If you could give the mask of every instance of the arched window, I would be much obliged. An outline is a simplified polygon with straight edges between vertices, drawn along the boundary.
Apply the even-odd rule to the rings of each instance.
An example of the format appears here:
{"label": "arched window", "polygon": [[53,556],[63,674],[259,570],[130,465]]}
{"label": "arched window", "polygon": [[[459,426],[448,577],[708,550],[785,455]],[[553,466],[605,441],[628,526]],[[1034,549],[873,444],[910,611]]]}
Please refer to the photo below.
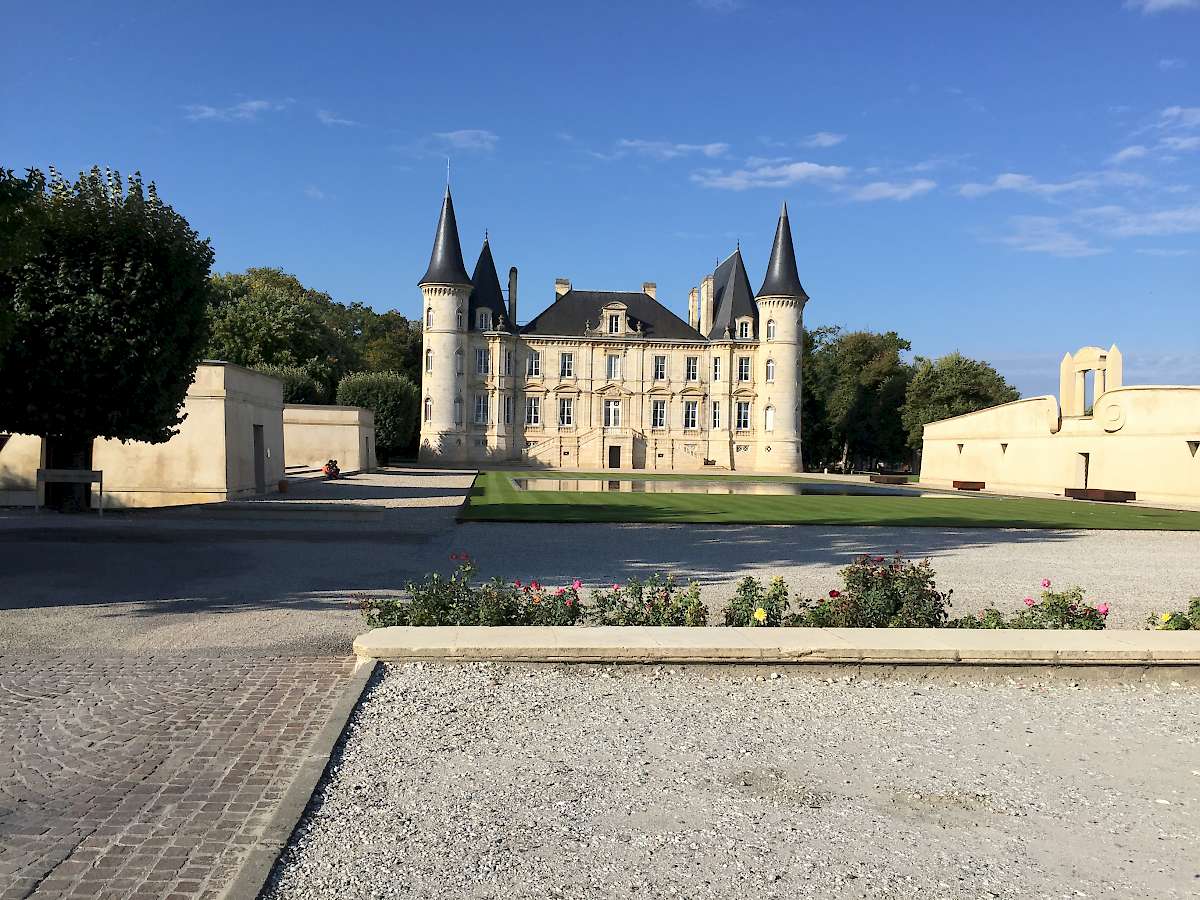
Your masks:
{"label": "arched window", "polygon": [[425,356],[425,372],[433,372],[433,354],[432,350],[427,350]]}
{"label": "arched window", "polygon": [[425,398],[424,403],[423,418],[425,422],[430,422],[432,417],[432,402],[431,398]]}
{"label": "arched window", "polygon": [[432,328],[433,324],[433,312],[432,307],[428,307],[426,311],[425,320],[425,324],[426,328]]}
{"label": "arched window", "polygon": [[767,406],[764,415],[764,430],[767,432],[773,432],[774,426],[775,410],[773,406]]}
{"label": "arched window", "polygon": [[765,380],[768,382],[773,382],[775,378],[775,363],[773,359],[769,359],[766,361],[765,372]]}
{"label": "arched window", "polygon": [[457,330],[462,330],[464,318],[461,309],[456,312],[456,326]]}
{"label": "arched window", "polygon": [[462,348],[460,348],[455,351],[455,372],[460,375],[463,374],[464,369],[463,354]]}
{"label": "arched window", "polygon": [[768,321],[766,328],[766,337],[768,341],[774,340],[776,335],[776,324],[773,319]]}

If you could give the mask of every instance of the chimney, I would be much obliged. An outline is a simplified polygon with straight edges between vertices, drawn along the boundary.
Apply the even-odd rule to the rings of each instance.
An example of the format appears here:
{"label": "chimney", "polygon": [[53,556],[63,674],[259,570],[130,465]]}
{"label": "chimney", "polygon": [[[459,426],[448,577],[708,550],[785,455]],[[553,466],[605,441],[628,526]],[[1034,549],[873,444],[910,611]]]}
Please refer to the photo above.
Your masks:
{"label": "chimney", "polygon": [[689,291],[688,308],[688,322],[690,327],[698,330],[699,323],[698,320],[698,289],[694,287]]}
{"label": "chimney", "polygon": [[571,283],[569,279],[565,278],[555,278],[555,298],[556,302],[564,295],[571,290]]}
{"label": "chimney", "polygon": [[508,279],[509,317],[512,328],[514,334],[517,333],[517,311],[518,289],[518,271],[516,266],[510,268]]}
{"label": "chimney", "polygon": [[642,292],[656,300],[656,282],[643,282],[642,287]]}
{"label": "chimney", "polygon": [[700,287],[700,299],[699,312],[700,324],[699,331],[706,336],[712,328],[714,313],[714,276],[709,275],[704,278]]}

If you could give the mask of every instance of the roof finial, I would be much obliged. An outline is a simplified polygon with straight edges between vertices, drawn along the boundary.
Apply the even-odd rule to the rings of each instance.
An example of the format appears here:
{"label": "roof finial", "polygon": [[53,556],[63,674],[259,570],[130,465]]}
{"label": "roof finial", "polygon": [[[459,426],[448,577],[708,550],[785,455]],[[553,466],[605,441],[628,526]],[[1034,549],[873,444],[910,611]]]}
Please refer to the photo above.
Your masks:
{"label": "roof finial", "polygon": [[488,240],[488,235],[486,227],[484,230],[483,228],[483,242],[486,244]]}
{"label": "roof finial", "polygon": [[451,161],[450,156],[447,156],[446,161],[446,188],[447,194],[449,194],[451,175]]}

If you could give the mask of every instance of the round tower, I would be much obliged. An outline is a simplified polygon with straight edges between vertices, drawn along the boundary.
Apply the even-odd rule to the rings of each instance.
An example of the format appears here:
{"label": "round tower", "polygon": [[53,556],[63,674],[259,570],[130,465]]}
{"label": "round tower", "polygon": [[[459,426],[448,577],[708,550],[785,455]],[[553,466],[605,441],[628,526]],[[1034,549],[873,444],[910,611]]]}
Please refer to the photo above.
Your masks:
{"label": "round tower", "polygon": [[766,278],[757,294],[759,347],[758,376],[760,403],[758,413],[761,438],[757,464],[759,469],[781,472],[803,472],[801,428],[803,310],[808,297],[799,280],[786,203],[780,214]]}
{"label": "round tower", "polygon": [[423,295],[422,402],[419,459],[431,462],[464,460],[467,454],[465,421],[466,415],[464,391],[466,366],[468,302],[473,286],[465,269],[451,195],[447,185],[428,269],[419,283]]}

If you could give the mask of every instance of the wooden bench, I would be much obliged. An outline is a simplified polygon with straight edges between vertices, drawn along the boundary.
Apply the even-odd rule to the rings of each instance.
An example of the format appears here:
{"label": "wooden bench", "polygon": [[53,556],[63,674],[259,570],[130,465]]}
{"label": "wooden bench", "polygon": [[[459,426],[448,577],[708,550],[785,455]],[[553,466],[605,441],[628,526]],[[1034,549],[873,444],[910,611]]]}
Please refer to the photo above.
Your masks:
{"label": "wooden bench", "polygon": [[986,486],[985,482],[969,481],[956,481],[952,481],[953,488],[957,490],[972,491],[980,491],[984,490]]}
{"label": "wooden bench", "polygon": [[1073,499],[1121,503],[1131,501],[1136,501],[1136,492],[1095,488],[1065,488],[1064,493],[1066,497]]}
{"label": "wooden bench", "polygon": [[873,483],[891,485],[902,485],[908,483],[908,476],[904,475],[886,474],[880,474],[876,473],[870,475],[870,481]]}
{"label": "wooden bench", "polygon": [[[36,473],[36,481],[38,486],[50,483],[99,484],[99,516],[103,515],[104,507],[103,474],[101,470],[55,469],[45,469],[39,468]],[[39,511],[38,492],[35,487],[33,508],[35,512]]]}

